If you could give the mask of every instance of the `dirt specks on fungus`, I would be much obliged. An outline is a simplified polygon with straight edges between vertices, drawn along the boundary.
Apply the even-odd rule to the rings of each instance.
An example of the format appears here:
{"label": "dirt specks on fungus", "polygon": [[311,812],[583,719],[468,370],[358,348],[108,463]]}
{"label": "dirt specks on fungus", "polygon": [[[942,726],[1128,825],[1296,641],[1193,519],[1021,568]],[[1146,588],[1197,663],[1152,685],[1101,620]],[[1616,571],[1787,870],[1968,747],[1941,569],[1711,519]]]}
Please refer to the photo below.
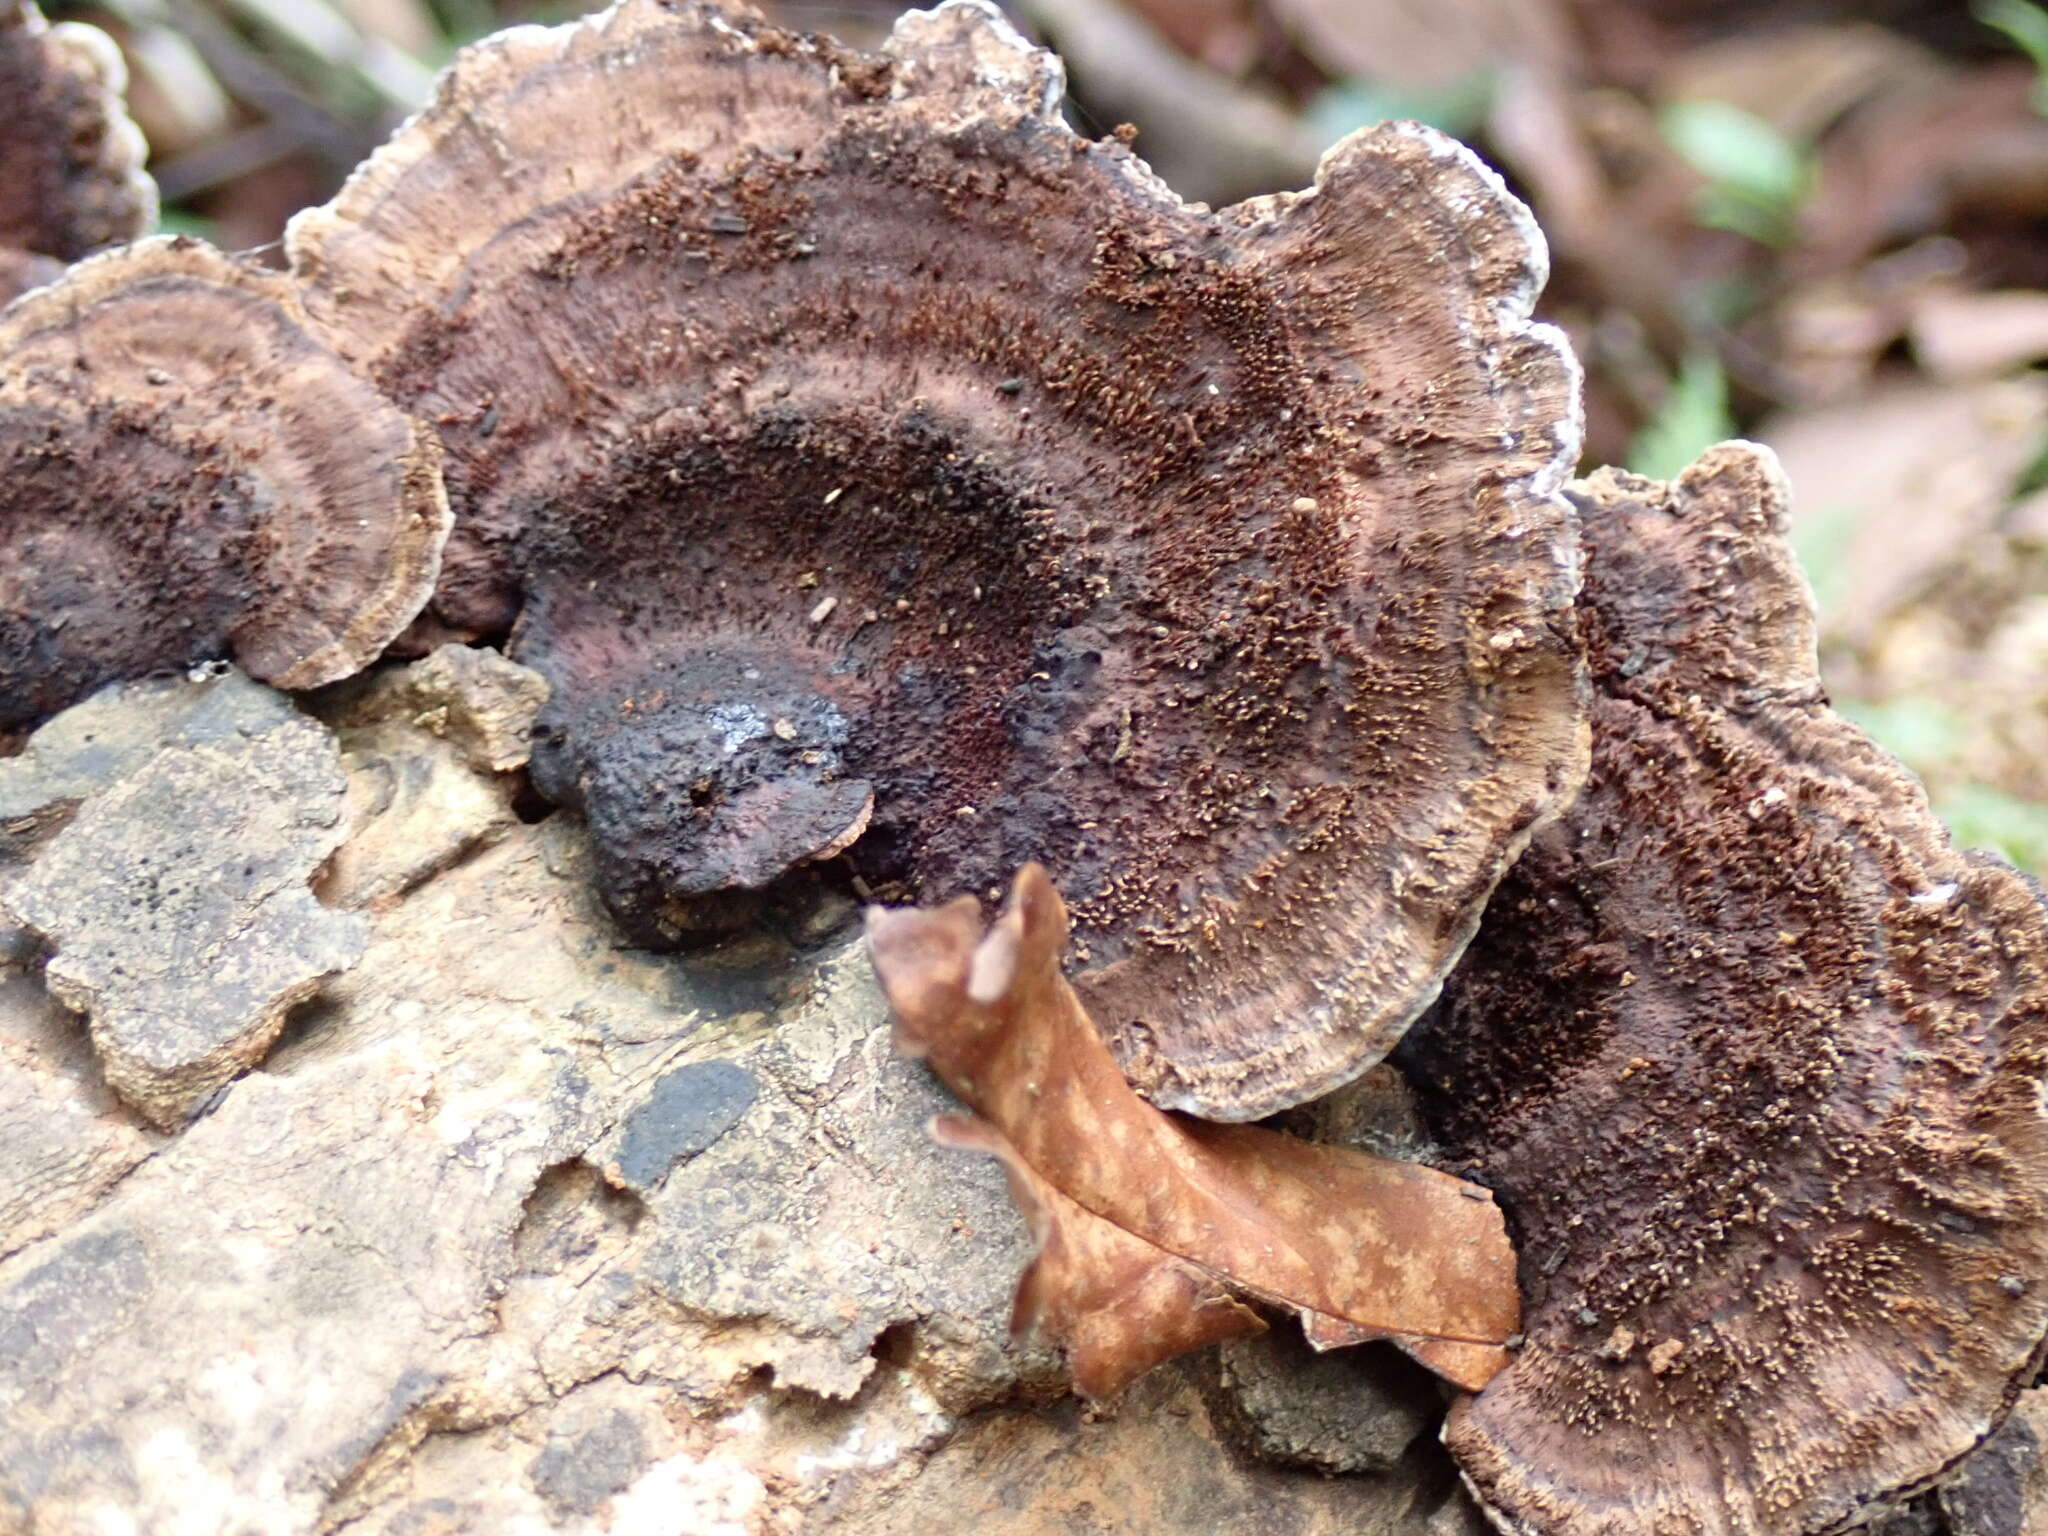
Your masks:
{"label": "dirt specks on fungus", "polygon": [[1526,1344],[1486,1392],[1454,1413],[1446,1436],[1480,1499],[1511,1529],[1576,1536],[1833,1531],[1932,1479],[1985,1438],[2035,1372],[2048,1326],[2048,1288],[2005,1283],[2048,1267],[2048,1129],[2041,1094],[2048,1063],[2048,917],[2032,884],[1999,861],[1954,849],[1916,781],[1824,702],[1815,665],[1811,602],[1784,540],[1788,492],[1767,450],[1734,443],[1711,450],[1669,486],[1606,470],[1577,487],[1589,552],[1583,623],[1595,680],[1592,775],[1583,796],[1504,881],[1468,954],[1407,1050],[1441,1134],[1508,1206],[1521,1248]]}
{"label": "dirt specks on fungus", "polygon": [[628,0],[566,29],[519,29],[463,53],[429,106],[287,240],[319,333],[442,435],[458,525],[435,601],[444,628],[496,634],[552,683],[533,768],[544,790],[590,817],[609,904],[637,938],[664,943],[830,851],[872,888],[930,897],[996,889],[1026,858],[1046,859],[1072,897],[1084,992],[1122,1059],[1159,1102],[1244,1119],[1328,1089],[1379,1057],[1435,991],[1505,865],[1583,771],[1583,697],[1565,621],[1577,575],[1572,515],[1558,491],[1577,444],[1576,374],[1559,338],[1526,318],[1545,260],[1529,218],[1465,150],[1415,125],[1376,128],[1333,149],[1312,191],[1211,212],[1179,202],[1121,142],[1080,139],[1057,116],[1061,70],[980,3],[909,13],[876,56],[778,31],[737,6]]}

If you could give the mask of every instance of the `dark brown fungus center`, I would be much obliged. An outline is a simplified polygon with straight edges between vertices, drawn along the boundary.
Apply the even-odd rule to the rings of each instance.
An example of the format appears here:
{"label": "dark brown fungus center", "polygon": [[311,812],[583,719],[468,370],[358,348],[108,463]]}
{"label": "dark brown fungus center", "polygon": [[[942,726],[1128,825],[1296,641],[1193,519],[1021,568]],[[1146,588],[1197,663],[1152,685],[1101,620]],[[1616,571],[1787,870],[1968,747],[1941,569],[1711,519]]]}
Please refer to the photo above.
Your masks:
{"label": "dark brown fungus center", "polygon": [[1811,1534],[1844,1528],[1941,1474],[1990,1432],[2037,1370],[2048,1325],[2047,915],[2032,884],[2000,862],[1954,849],[1912,778],[1822,700],[1809,598],[1786,544],[1787,489],[1766,451],[1732,443],[1711,451],[1670,486],[1604,470],[1580,487],[1588,555],[1583,621],[1595,682],[1592,773],[1584,794],[1505,879],[1469,952],[1404,1050],[1442,1133],[1508,1206],[1521,1253],[1526,1347],[1484,1393],[1454,1413],[1445,1435],[1473,1487],[1504,1528],[1566,1536]]}
{"label": "dark brown fungus center", "polygon": [[311,686],[345,676],[375,657],[410,620],[431,590],[448,524],[433,441],[303,330],[286,282],[189,239],[154,239],[89,259],[0,315],[0,731],[31,724],[110,681],[232,657],[255,676],[287,686]]}
{"label": "dark brown fungus center", "polygon": [[1576,575],[1572,520],[1556,489],[1577,442],[1573,370],[1557,338],[1526,321],[1542,262],[1528,218],[1463,150],[1415,126],[1389,126],[1334,150],[1314,191],[1214,212],[1180,203],[1122,145],[1081,140],[1057,118],[1058,68],[979,3],[908,14],[875,57],[775,30],[739,7],[630,0],[566,30],[510,33],[464,55],[432,105],[288,241],[321,334],[443,437],[457,518],[434,621],[461,634],[512,629],[512,652],[555,684],[534,766],[545,791],[588,812],[612,909],[641,938],[670,939],[709,908],[829,854],[910,897],[992,892],[1026,859],[1047,861],[1073,906],[1082,987],[1133,1074],[1163,1102],[1240,1119],[1328,1088],[1382,1053],[1439,983],[1505,863],[1577,782],[1583,755],[1580,686],[1562,624]]}
{"label": "dark brown fungus center", "polygon": [[[518,629],[518,651],[548,673],[554,690],[536,743],[535,778],[551,797],[580,806],[592,820],[615,905],[650,936],[691,921],[701,906],[672,899],[765,887],[789,869],[860,843],[860,868],[872,882],[912,880],[936,867],[953,888],[985,889],[1034,848],[1080,845],[1085,814],[1051,790],[1070,742],[1068,714],[1102,660],[1100,637],[1068,634],[1092,604],[1044,562],[1051,514],[964,448],[962,434],[923,402],[888,409],[772,410],[720,444],[705,430],[637,449],[612,466],[599,504],[559,531],[544,508],[532,512],[530,546],[553,578],[534,585]],[[923,828],[926,808],[944,799],[952,820]],[[1100,732],[1099,756],[1114,755],[1114,733]]]}

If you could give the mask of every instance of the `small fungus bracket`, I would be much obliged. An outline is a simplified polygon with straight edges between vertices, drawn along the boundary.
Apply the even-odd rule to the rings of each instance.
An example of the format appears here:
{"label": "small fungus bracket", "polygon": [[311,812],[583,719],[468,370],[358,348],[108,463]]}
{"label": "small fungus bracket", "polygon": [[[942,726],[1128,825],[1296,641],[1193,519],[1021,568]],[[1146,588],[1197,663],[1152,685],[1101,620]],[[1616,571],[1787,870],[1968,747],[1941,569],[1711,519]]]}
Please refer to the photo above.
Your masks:
{"label": "small fungus bracket", "polygon": [[305,332],[287,281],[187,238],[157,237],[86,260],[0,315],[0,671],[0,731],[34,723],[109,682],[231,657],[253,676],[286,688],[334,682],[368,663],[408,624],[432,589],[449,523],[435,442]]}
{"label": "small fungus bracket", "polygon": [[1576,487],[1588,551],[1583,623],[1595,684],[1592,776],[1574,809],[1536,842],[1497,892],[1477,940],[1403,1051],[1451,1153],[1501,1194],[1521,1245],[1525,1343],[1506,1372],[1452,1415],[1445,1436],[1479,1499],[1503,1528],[1559,1536],[1831,1532],[1929,1483],[1991,1433],[2039,1366],[2048,1317],[2048,1127],[2041,1090],[2048,1059],[2048,915],[2033,884],[1999,860],[1954,848],[1916,780],[1824,701],[1815,660],[1811,601],[1785,538],[1789,492],[1768,450],[1734,442],[1711,450],[1669,486],[1605,469]]}

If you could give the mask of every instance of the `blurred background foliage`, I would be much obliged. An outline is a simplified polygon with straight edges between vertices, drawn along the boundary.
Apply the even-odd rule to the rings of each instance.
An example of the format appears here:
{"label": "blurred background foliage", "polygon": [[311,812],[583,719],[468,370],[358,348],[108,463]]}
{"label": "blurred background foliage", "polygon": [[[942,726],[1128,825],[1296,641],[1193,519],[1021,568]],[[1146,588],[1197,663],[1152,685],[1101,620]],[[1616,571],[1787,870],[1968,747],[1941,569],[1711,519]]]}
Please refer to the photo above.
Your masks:
{"label": "blurred background foliage", "polygon": [[[1961,837],[2048,874],[2048,373],[2048,13],[2031,0],[1272,0],[1013,0],[1012,18],[1067,57],[1073,120],[1097,134],[1132,122],[1139,149],[1184,196],[1219,204],[1308,182],[1320,151],[1347,131],[1385,117],[1418,117],[1468,140],[1534,206],[1551,242],[1554,272],[1544,309],[1573,336],[1589,375],[1586,459],[1669,476],[1708,443],[1739,433],[1777,447],[1796,487],[1798,543],[1823,609],[1823,665],[1836,701],[1916,769]],[[567,20],[580,5],[493,0],[97,0],[50,11],[103,26],[121,42],[171,225],[241,249],[273,246],[292,211],[323,199],[414,106],[458,45],[507,24]],[[887,30],[892,4],[783,0],[764,7],[784,24],[872,44]]]}

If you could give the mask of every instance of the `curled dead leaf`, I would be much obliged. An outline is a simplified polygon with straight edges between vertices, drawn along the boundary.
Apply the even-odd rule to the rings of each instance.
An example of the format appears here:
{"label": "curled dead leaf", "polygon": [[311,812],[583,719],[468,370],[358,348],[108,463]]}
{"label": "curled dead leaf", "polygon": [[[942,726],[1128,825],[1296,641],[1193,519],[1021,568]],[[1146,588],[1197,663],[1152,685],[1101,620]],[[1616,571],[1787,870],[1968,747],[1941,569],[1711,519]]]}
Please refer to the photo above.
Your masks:
{"label": "curled dead leaf", "polygon": [[1069,929],[1064,905],[1044,869],[1033,863],[1019,872],[1003,914],[985,930],[973,897],[934,909],[869,909],[866,929],[876,969],[898,1019],[898,1046],[927,1062],[979,1118],[945,1117],[933,1127],[940,1142],[999,1156],[1040,1249],[1019,1285],[1015,1323],[1043,1331],[1066,1347],[1078,1390],[1100,1397],[1175,1353],[1262,1327],[1247,1299],[1295,1312],[1318,1349],[1385,1337],[1463,1388],[1476,1391],[1507,1362],[1502,1343],[1520,1326],[1514,1255],[1491,1192],[1432,1169],[1296,1139],[1254,1126],[1211,1124],[1165,1113],[1142,1099],[1125,1080],[1059,968]]}

